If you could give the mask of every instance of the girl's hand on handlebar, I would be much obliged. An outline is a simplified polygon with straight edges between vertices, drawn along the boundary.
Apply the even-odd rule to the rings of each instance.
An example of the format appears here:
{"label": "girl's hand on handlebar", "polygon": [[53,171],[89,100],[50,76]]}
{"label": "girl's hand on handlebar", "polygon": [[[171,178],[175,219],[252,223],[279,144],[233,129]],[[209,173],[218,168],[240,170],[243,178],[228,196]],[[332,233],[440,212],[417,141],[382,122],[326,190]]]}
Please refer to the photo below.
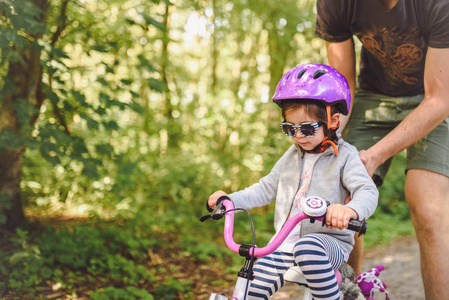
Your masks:
{"label": "girl's hand on handlebar", "polygon": [[326,214],[326,227],[329,229],[337,228],[336,229],[342,230],[347,228],[350,219],[358,219],[358,214],[352,209],[346,206],[339,204],[333,204],[328,207]]}
{"label": "girl's hand on handlebar", "polygon": [[209,197],[208,202],[209,207],[213,209],[216,207],[216,203],[218,199],[222,196],[229,196],[226,193],[220,190],[214,193]]}

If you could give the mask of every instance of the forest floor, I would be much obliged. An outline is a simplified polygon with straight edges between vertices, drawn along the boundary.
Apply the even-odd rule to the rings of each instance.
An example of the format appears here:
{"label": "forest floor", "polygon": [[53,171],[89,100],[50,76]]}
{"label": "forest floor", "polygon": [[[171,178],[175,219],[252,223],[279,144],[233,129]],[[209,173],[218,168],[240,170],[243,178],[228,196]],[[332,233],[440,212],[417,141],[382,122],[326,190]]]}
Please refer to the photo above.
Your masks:
{"label": "forest floor", "polygon": [[[401,237],[387,245],[377,246],[365,252],[363,263],[363,271],[367,271],[379,264],[385,265],[385,270],[380,273],[379,278],[387,284],[387,290],[389,298],[393,300],[421,300],[425,299],[423,285],[421,277],[419,251],[419,247],[415,237]],[[293,284],[286,284],[272,299],[297,299],[301,288]],[[381,293],[376,293],[374,299],[385,299],[385,294]]]}
{"label": "forest floor", "polygon": [[[200,300],[208,299],[211,292],[222,293],[230,296],[236,279],[236,275],[225,272],[223,265],[216,259],[210,260],[206,263],[190,257],[186,251],[176,245],[175,241],[170,242],[170,238],[167,238],[167,243],[154,251],[150,248],[146,262],[147,268],[155,270],[163,269],[171,271],[157,274],[154,282],[138,286],[154,295],[162,293],[161,287],[171,288],[171,284],[183,283],[183,288],[173,295],[173,289],[168,289],[165,297],[155,297],[154,299],[196,299]],[[419,248],[415,237],[400,237],[389,244],[376,246],[365,252],[362,270],[366,271],[379,264],[383,264],[386,268],[378,277],[388,285],[387,291],[390,299],[395,300],[407,299],[412,300],[425,299],[419,264]],[[36,297],[31,298],[10,289],[0,294],[0,299],[70,299],[84,300],[91,299],[89,293],[103,286],[116,286],[115,282],[112,280],[108,282],[94,282],[80,286],[74,286],[70,289],[63,289],[55,292],[50,288],[41,286],[41,293]],[[301,288],[291,284],[287,284],[271,299],[297,299]],[[385,299],[385,295],[378,293],[374,299]],[[0,243],[3,252],[10,245]],[[0,281],[5,281],[7,274],[0,274]]]}

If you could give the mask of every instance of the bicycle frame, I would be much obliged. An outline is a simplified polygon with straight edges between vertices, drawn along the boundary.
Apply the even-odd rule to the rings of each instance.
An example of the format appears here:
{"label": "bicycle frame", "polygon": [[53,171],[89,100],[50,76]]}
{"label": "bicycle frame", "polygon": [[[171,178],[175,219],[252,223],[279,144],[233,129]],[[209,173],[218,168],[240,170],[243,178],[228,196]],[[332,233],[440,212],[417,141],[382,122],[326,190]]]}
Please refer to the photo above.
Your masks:
{"label": "bicycle frame", "polygon": [[[225,242],[229,249],[241,256],[246,258],[245,266],[238,272],[238,278],[233,292],[232,300],[247,300],[250,282],[253,278],[253,266],[257,258],[265,256],[274,252],[284,241],[297,224],[303,220],[310,219],[310,222],[321,221],[324,227],[325,220],[325,216],[328,204],[322,199],[318,197],[310,197],[306,199],[303,207],[303,211],[295,215],[287,221],[283,227],[275,237],[268,245],[262,248],[258,248],[254,246],[242,244],[242,245],[235,243],[233,239],[234,214],[235,212],[233,202],[226,196],[224,199],[220,198],[215,209],[211,213],[200,218],[202,222],[210,218],[217,220],[225,216],[224,235]],[[350,220],[348,229],[359,232],[359,235],[366,233],[367,225],[365,221]],[[210,300],[228,300],[226,296],[216,294],[212,294]]]}

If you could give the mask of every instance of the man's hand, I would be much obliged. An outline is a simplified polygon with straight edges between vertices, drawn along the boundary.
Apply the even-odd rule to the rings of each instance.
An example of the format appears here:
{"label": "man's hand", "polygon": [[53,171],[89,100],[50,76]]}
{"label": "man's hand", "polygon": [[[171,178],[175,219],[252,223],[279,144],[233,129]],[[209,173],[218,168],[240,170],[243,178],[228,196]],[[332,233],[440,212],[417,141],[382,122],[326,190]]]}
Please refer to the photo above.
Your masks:
{"label": "man's hand", "polygon": [[360,158],[364,165],[370,177],[372,177],[377,168],[383,163],[381,162],[377,162],[377,161],[376,157],[372,154],[371,148],[369,149],[360,151],[359,154]]}

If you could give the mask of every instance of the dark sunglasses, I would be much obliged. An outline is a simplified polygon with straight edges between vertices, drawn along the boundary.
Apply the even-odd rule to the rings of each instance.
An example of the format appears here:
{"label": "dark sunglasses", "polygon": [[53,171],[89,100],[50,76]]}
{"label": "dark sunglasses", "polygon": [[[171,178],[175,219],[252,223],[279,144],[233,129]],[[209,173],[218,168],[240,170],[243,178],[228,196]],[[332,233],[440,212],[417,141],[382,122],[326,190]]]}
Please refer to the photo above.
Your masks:
{"label": "dark sunglasses", "polygon": [[299,124],[301,125],[297,125],[287,122],[281,122],[280,126],[282,130],[287,136],[292,137],[296,136],[298,128],[299,130],[303,136],[308,137],[313,137],[316,133],[319,127],[325,124],[323,123],[325,122],[310,123],[310,122]]}

